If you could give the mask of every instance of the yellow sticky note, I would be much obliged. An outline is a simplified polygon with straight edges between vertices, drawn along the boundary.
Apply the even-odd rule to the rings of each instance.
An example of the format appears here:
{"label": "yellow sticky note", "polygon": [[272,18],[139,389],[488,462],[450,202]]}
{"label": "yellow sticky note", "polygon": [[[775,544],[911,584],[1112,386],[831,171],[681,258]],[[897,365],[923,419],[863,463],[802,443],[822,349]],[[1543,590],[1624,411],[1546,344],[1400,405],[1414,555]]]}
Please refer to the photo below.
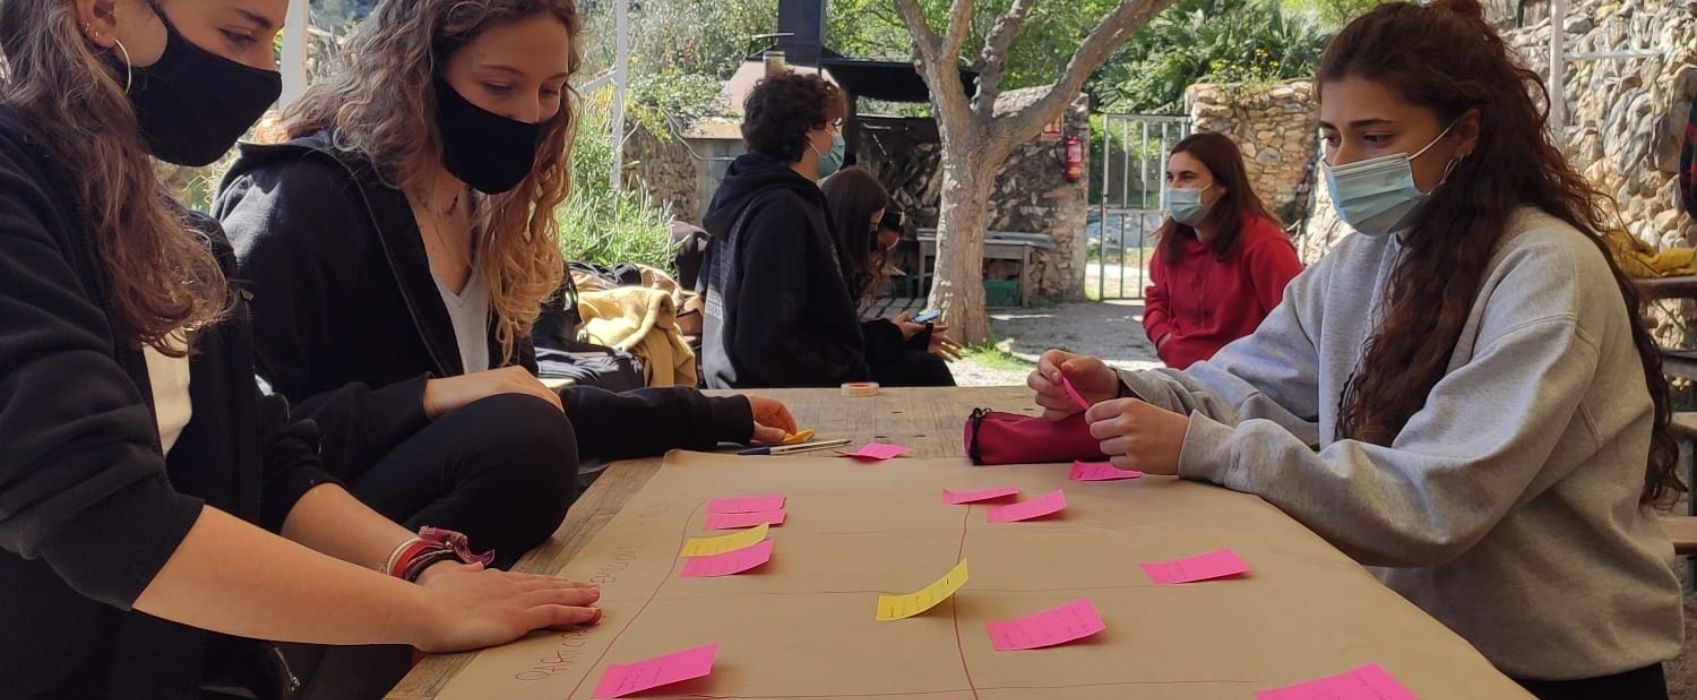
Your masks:
{"label": "yellow sticky note", "polygon": [[693,557],[708,556],[737,550],[752,546],[766,539],[769,529],[769,524],[763,523],[757,527],[728,535],[712,537],[689,538],[681,552],[682,557]]}
{"label": "yellow sticky note", "polygon": [[810,428],[793,434],[787,434],[783,441],[782,445],[791,445],[806,442],[812,439],[816,432]]}
{"label": "yellow sticky note", "polygon": [[876,617],[877,621],[891,621],[912,617],[928,610],[951,596],[965,585],[968,579],[967,561],[963,559],[941,578],[918,592],[902,595],[879,595]]}

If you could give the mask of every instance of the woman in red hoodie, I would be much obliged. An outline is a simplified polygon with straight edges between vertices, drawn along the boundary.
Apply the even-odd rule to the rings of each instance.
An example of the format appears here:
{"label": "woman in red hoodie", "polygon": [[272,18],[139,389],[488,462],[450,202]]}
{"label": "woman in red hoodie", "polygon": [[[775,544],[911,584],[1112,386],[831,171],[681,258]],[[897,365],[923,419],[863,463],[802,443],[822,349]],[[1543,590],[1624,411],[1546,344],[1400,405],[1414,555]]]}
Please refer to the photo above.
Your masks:
{"label": "woman in red hoodie", "polygon": [[1158,232],[1159,245],[1151,263],[1144,327],[1164,364],[1181,370],[1210,357],[1226,344],[1250,334],[1280,302],[1286,284],[1303,270],[1294,247],[1250,186],[1239,149],[1227,136],[1202,132],[1179,141],[1172,150],[1166,173],[1163,208],[1169,217]]}

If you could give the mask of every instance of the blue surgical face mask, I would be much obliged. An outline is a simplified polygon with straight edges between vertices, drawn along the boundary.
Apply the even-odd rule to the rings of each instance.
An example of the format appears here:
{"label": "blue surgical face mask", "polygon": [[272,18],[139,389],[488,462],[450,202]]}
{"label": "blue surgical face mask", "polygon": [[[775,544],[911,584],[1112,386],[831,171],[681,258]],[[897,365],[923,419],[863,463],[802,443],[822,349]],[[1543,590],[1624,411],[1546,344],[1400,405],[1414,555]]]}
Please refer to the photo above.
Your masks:
{"label": "blue surgical face mask", "polygon": [[1163,209],[1171,218],[1179,223],[1193,227],[1205,219],[1211,209],[1211,205],[1204,203],[1202,194],[1213,187],[1213,185],[1199,189],[1175,188],[1170,187],[1163,189]]}
{"label": "blue surgical face mask", "polygon": [[[835,173],[842,168],[845,156],[846,144],[840,132],[833,134],[832,146],[830,152],[820,152],[817,148],[813,149],[819,157],[819,178],[822,179]],[[809,147],[813,148],[810,142]]]}
{"label": "blue surgical face mask", "polygon": [[1430,194],[1421,192],[1416,186],[1411,161],[1423,155],[1448,134],[1454,123],[1412,156],[1405,153],[1388,155],[1337,166],[1325,166],[1324,170],[1333,205],[1340,218],[1358,232],[1371,236],[1382,236],[1403,231],[1410,227]]}

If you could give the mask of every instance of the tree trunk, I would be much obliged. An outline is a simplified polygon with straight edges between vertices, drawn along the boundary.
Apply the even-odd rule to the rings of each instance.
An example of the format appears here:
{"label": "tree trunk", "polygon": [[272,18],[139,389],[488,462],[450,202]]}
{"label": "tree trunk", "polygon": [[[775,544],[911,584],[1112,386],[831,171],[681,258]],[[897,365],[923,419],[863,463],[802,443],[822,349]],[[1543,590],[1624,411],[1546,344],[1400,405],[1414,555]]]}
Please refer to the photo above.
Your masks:
{"label": "tree trunk", "polygon": [[944,149],[942,163],[941,214],[938,226],[936,272],[929,298],[929,307],[943,311],[943,321],[957,340],[968,346],[981,345],[990,339],[983,279],[983,249],[989,221],[988,210],[997,164],[989,162],[981,146],[975,147]]}

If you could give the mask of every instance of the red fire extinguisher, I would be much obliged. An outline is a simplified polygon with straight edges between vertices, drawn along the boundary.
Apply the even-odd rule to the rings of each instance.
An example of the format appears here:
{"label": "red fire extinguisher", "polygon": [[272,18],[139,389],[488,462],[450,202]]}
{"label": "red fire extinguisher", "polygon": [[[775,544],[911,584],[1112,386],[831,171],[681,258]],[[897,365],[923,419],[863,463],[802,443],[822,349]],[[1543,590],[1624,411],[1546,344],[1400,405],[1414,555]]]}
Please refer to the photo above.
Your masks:
{"label": "red fire extinguisher", "polygon": [[1081,139],[1077,136],[1067,137],[1065,144],[1065,163],[1064,176],[1068,182],[1078,182],[1084,177],[1083,146]]}

